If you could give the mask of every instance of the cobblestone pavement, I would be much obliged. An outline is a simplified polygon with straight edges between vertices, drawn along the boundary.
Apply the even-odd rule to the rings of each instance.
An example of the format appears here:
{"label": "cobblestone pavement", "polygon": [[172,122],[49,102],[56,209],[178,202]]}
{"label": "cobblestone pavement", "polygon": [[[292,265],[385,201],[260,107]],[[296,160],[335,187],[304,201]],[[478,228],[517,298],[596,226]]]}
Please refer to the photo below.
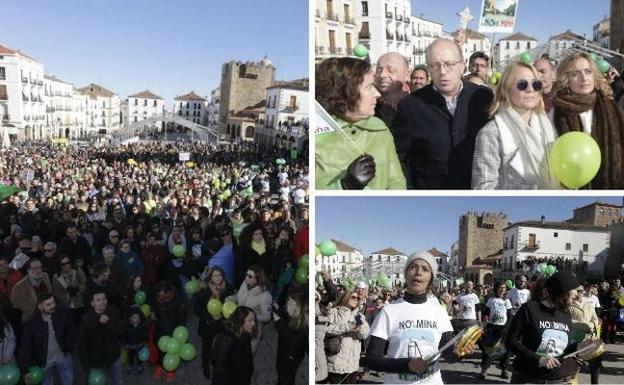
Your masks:
{"label": "cobblestone pavement", "polygon": [[[486,380],[479,380],[481,355],[478,350],[474,355],[457,363],[451,364],[442,362],[442,375],[444,384],[473,384],[477,383],[492,384],[506,384],[511,383],[509,379],[506,380],[501,377],[501,369],[493,365],[489,369]],[[605,344],[606,351],[603,357],[603,367],[600,374],[599,381],[600,384],[624,384],[624,333],[619,333],[618,340],[622,342],[615,344]],[[368,372],[359,383],[364,384],[382,384],[382,377],[375,376]],[[590,384],[590,379],[588,369],[583,369],[580,375],[579,384]]]}

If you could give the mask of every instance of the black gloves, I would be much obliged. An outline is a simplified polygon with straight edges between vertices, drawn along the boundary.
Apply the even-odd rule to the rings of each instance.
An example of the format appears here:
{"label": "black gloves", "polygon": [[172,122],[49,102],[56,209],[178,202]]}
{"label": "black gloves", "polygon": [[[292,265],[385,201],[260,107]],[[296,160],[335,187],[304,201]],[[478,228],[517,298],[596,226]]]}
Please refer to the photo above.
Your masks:
{"label": "black gloves", "polygon": [[366,186],[375,175],[375,164],[374,159],[371,155],[365,154],[355,159],[348,167],[346,176],[340,181],[343,189],[361,190]]}

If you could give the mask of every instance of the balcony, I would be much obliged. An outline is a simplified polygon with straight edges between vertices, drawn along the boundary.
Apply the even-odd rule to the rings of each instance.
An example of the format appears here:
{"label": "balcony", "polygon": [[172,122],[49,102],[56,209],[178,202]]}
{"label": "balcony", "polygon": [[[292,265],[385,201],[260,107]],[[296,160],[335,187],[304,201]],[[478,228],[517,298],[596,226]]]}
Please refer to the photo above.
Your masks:
{"label": "balcony", "polygon": [[325,53],[325,47],[323,46],[315,46],[315,52],[317,55],[321,55]]}
{"label": "balcony", "polygon": [[390,33],[391,32],[386,31],[386,39],[389,40],[394,40],[395,36],[394,38],[394,34]]}
{"label": "balcony", "polygon": [[315,11],[315,17],[320,18],[324,17],[322,15],[322,14],[321,10],[317,9]]}
{"label": "balcony", "polygon": [[398,21],[402,21],[403,19],[402,15],[398,14],[396,16],[396,20]]}
{"label": "balcony", "polygon": [[340,18],[337,12],[332,14],[328,13],[327,16],[327,20],[338,22],[340,22]]}
{"label": "balcony", "polygon": [[26,77],[22,77],[22,82],[24,83],[28,83],[28,78]]}
{"label": "balcony", "polygon": [[346,48],[345,50],[347,55],[349,55],[349,56],[353,54],[353,49],[351,48]]}
{"label": "balcony", "polygon": [[393,13],[391,12],[387,12],[386,14],[386,18],[390,20],[394,19],[393,18]]}
{"label": "balcony", "polygon": [[24,115],[24,120],[26,121],[30,121],[30,116],[26,115],[25,117]]}
{"label": "balcony", "polygon": [[347,24],[356,25],[355,21],[353,17],[345,17],[345,24]]}
{"label": "balcony", "polygon": [[2,115],[2,121],[10,121],[10,115],[6,114],[7,115]]}
{"label": "balcony", "polygon": [[24,95],[22,95],[23,101],[29,101],[29,100],[28,96]]}
{"label": "balcony", "polygon": [[360,32],[358,36],[359,39],[362,40],[369,40],[371,37],[370,32]]}
{"label": "balcony", "polygon": [[424,50],[419,48],[414,48],[413,53],[415,55],[420,55],[424,54]]}

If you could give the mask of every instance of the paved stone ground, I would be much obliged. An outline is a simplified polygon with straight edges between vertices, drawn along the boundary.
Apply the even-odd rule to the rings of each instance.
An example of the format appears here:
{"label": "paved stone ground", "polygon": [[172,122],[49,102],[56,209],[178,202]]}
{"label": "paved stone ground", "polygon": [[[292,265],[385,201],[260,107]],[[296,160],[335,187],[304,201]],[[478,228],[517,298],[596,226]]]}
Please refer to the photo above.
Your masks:
{"label": "paved stone ground", "polygon": [[[473,384],[477,383],[492,384],[506,384],[511,383],[509,379],[505,380],[500,377],[501,370],[494,365],[489,368],[488,375],[486,380],[479,380],[481,355],[478,350],[474,355],[455,364],[442,363],[442,375],[444,384]],[[603,357],[603,367],[600,374],[599,380],[600,384],[624,384],[624,342],[616,344],[605,344],[606,351]],[[382,378],[367,373],[360,382],[362,384],[382,384]],[[590,384],[590,379],[588,369],[583,369],[580,375],[579,384]],[[624,333],[620,332],[618,335],[618,341],[624,341]]]}

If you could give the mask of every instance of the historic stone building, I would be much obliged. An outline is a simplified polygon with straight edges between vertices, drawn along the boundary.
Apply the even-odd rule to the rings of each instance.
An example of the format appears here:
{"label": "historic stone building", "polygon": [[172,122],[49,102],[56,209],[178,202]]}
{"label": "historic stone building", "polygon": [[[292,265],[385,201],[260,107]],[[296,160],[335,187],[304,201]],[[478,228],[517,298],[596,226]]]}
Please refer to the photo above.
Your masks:
{"label": "historic stone building", "polygon": [[476,283],[491,282],[492,278],[492,267],[488,265],[475,264],[475,259],[483,260],[491,256],[496,255],[503,249],[503,229],[509,225],[509,220],[507,215],[502,213],[490,213],[486,212],[479,215],[474,212],[469,212],[459,217],[459,247],[458,251],[459,265],[459,274],[464,277],[464,280],[471,280]]}
{"label": "historic stone building", "polygon": [[596,202],[585,206],[574,209],[573,214],[573,218],[568,221],[569,222],[577,224],[585,224],[605,227],[615,223],[622,222],[623,219],[621,215],[622,206],[606,203]]}
{"label": "historic stone building", "polygon": [[220,88],[221,92],[219,118],[219,129],[221,133],[230,136],[234,136],[227,130],[227,123],[229,117],[248,107],[253,106],[266,99],[266,89],[274,83],[276,69],[265,55],[265,58],[258,62],[248,62],[232,61],[223,64],[222,71]]}
{"label": "historic stone building", "polygon": [[[624,53],[624,0],[611,0],[610,27],[610,49]],[[623,69],[624,65],[624,60],[620,59],[614,60],[612,63],[619,71]]]}

